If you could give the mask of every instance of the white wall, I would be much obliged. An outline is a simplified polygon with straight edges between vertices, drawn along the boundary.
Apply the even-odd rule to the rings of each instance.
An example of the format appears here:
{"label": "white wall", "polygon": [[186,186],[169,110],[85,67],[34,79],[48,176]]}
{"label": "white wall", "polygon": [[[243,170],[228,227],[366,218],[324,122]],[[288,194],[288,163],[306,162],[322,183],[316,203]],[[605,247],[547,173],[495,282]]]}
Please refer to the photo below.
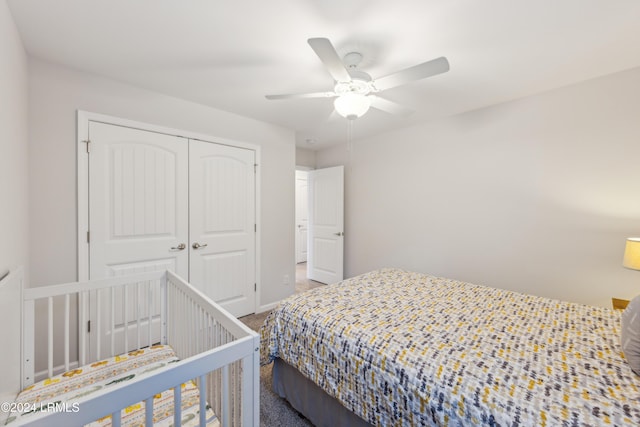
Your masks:
{"label": "white wall", "polygon": [[308,149],[300,148],[296,147],[296,155],[295,153],[296,166],[301,166],[310,168],[315,170],[316,164],[316,152]]}
{"label": "white wall", "polygon": [[28,153],[27,114],[28,89],[27,80],[27,57],[5,0],[0,2],[0,207],[0,274],[21,265],[27,265],[28,224],[27,220],[28,210],[28,185],[27,162]]}
{"label": "white wall", "polygon": [[[523,99],[357,141],[352,165],[346,168],[346,204],[345,251],[346,273],[350,276],[383,266],[394,266],[523,292],[596,305],[610,306],[610,297],[630,298],[640,293],[640,273],[621,267],[625,237],[640,233],[640,69],[635,69]],[[317,153],[317,168],[346,163],[344,146]]]}
{"label": "white wall", "polygon": [[[15,271],[18,266],[28,266],[28,199],[27,195],[28,185],[27,163],[28,153],[28,139],[27,126],[28,112],[27,57],[6,2],[2,0],[0,4],[0,277],[8,270]],[[1,290],[0,305],[0,343],[7,347],[0,351],[0,402],[10,401],[20,389],[20,327],[21,313],[19,301],[20,297],[20,289],[11,285],[6,279]],[[0,410],[0,425],[8,414]]]}
{"label": "white wall", "polygon": [[294,288],[282,286],[284,274],[294,278],[294,191],[295,149],[293,132],[279,127],[103,78],[30,58],[29,62],[30,184],[30,209],[29,224],[31,231],[30,247],[32,282],[35,286],[77,280],[77,257],[76,144],[76,110],[79,109],[224,138],[253,143],[261,146],[262,200],[261,213],[262,235],[261,286],[261,305],[267,305],[291,294]]}

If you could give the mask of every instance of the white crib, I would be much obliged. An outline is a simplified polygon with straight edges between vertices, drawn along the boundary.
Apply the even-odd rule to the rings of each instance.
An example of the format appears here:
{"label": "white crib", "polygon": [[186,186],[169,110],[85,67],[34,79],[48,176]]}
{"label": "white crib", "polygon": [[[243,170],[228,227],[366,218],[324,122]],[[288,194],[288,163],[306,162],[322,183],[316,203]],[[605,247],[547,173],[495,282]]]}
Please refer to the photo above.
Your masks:
{"label": "white crib", "polygon": [[[188,283],[169,271],[144,273],[132,276],[23,289],[21,271],[16,271],[0,281],[0,300],[8,312],[0,312],[0,320],[15,322],[17,307],[21,307],[22,335],[16,343],[16,334],[5,337],[5,358],[21,349],[20,388],[24,388],[40,380],[110,357],[159,344],[171,345],[179,360],[144,376],[121,384],[114,384],[77,400],[73,410],[44,410],[25,416],[16,416],[8,425],[50,426],[55,425],[84,425],[109,415],[113,426],[120,426],[122,409],[144,401],[145,425],[153,425],[153,396],[173,388],[173,425],[181,425],[181,385],[193,379],[199,391],[199,426],[206,425],[207,403],[214,412],[221,426],[259,426],[259,336]],[[0,368],[0,373],[6,381],[0,390],[0,397],[4,399],[15,383],[15,369],[9,362]],[[0,414],[0,425],[4,419],[12,414]]]}

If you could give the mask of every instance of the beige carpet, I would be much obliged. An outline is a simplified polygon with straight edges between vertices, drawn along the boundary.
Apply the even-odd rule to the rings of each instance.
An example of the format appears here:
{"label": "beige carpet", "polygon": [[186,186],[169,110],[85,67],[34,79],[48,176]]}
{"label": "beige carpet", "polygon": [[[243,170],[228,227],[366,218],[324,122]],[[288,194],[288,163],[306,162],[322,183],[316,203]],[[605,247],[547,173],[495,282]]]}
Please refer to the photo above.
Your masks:
{"label": "beige carpet", "polygon": [[[281,398],[272,391],[272,381],[271,374],[273,365],[271,364],[260,368],[260,426],[265,427],[304,427],[313,426],[310,422],[289,405],[287,401]],[[306,279],[306,264],[297,264],[295,294],[300,293],[321,285],[321,283]],[[269,312],[265,312],[242,317],[238,319],[254,330],[258,332]]]}

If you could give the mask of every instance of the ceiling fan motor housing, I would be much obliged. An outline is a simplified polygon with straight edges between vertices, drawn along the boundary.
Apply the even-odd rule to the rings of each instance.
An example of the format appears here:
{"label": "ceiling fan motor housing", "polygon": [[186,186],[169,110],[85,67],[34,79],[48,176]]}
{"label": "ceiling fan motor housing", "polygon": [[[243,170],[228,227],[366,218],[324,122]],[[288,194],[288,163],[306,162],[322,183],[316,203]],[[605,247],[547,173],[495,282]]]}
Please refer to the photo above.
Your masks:
{"label": "ceiling fan motor housing", "polygon": [[372,82],[371,76],[364,71],[350,69],[349,73],[352,79],[350,82],[337,82],[334,88],[334,92],[339,96],[348,93],[353,93],[365,95],[375,91]]}

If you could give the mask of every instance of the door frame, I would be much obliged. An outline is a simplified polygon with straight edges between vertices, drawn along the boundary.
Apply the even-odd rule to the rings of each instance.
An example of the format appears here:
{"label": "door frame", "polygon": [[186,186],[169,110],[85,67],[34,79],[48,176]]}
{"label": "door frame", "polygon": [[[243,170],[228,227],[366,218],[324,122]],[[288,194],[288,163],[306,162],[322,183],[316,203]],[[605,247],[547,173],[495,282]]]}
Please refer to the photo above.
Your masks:
{"label": "door frame", "polygon": [[332,174],[335,171],[340,171],[340,179],[341,183],[339,191],[340,194],[337,207],[341,207],[339,226],[333,229],[333,233],[338,237],[340,246],[338,251],[339,259],[339,272],[337,281],[344,281],[344,232],[345,228],[344,209],[344,193],[345,189],[344,182],[344,165],[339,165],[331,167],[314,169],[313,171],[309,171],[308,178],[308,191],[309,211],[308,216],[309,220],[308,227],[308,243],[307,266],[307,278],[323,283],[330,284],[336,282],[331,280],[327,281],[325,277],[321,277],[317,275],[312,271],[316,266],[315,259],[314,241],[315,231],[315,211],[314,207],[315,191],[315,187],[312,182],[314,174],[331,171]]}
{"label": "door frame", "polygon": [[215,137],[209,135],[151,124],[77,109],[77,133],[76,137],[77,161],[77,239],[78,281],[85,281],[89,279],[89,245],[87,236],[89,229],[89,162],[87,154],[91,144],[86,143],[90,122],[97,122],[164,134],[212,143],[253,150],[255,154],[255,222],[256,226],[255,239],[255,264],[254,269],[256,288],[254,296],[254,313],[258,310],[261,299],[261,171],[261,147],[255,144],[223,138]]}
{"label": "door frame", "polygon": [[[295,261],[294,265],[298,265],[298,245],[297,224],[294,224],[294,232],[296,241],[295,242],[295,252],[294,261]],[[304,172],[308,172],[314,170],[313,168],[304,166],[300,166],[296,165],[295,169],[296,175],[295,180],[297,185],[297,172],[299,171]],[[298,196],[297,191],[297,187],[294,195],[295,199],[294,203],[297,207],[297,200]],[[295,223],[297,223],[297,215],[296,213],[294,220]],[[307,205],[306,207],[308,211],[309,202],[307,200]],[[308,252],[308,241],[307,243],[307,254]]]}

